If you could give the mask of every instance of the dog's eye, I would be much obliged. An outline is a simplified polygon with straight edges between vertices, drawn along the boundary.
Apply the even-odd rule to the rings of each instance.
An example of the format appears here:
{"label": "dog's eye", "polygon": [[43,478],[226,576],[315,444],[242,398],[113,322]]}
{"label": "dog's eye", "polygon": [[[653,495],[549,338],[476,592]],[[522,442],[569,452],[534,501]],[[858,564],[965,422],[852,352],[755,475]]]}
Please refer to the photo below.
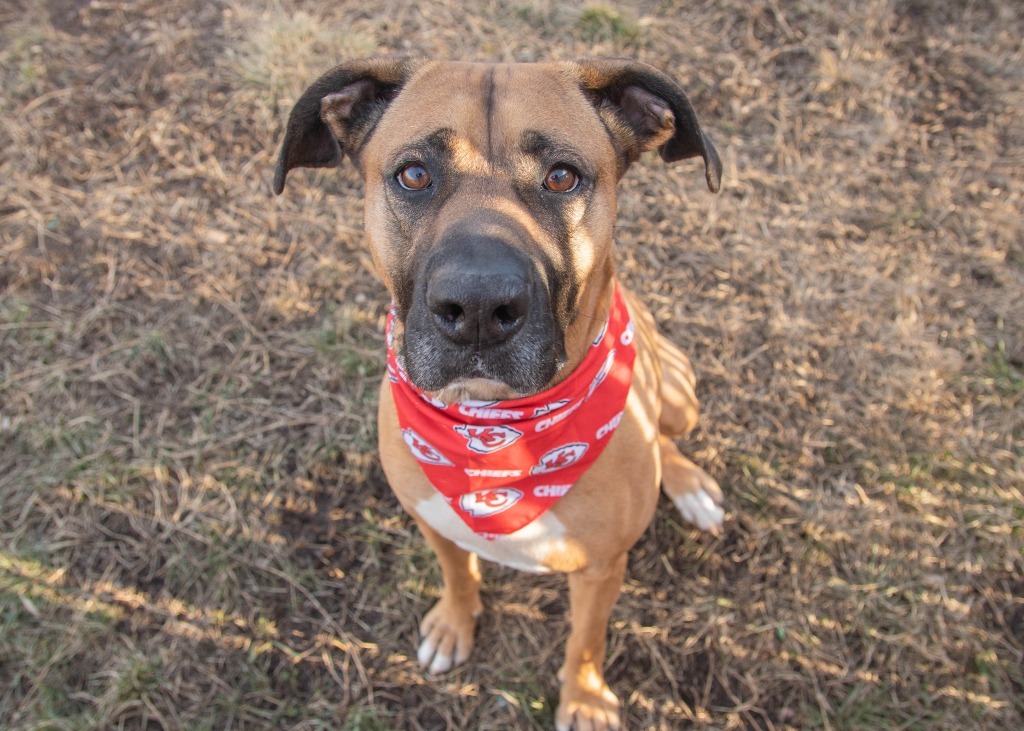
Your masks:
{"label": "dog's eye", "polygon": [[577,172],[571,168],[565,165],[556,165],[549,170],[544,182],[544,187],[551,192],[560,193],[565,193],[570,192],[576,188],[579,182],[579,176]]}
{"label": "dog's eye", "polygon": [[396,178],[402,188],[412,191],[417,191],[422,190],[429,186],[431,182],[431,178],[429,173],[423,165],[419,163],[410,163],[401,169],[397,175]]}

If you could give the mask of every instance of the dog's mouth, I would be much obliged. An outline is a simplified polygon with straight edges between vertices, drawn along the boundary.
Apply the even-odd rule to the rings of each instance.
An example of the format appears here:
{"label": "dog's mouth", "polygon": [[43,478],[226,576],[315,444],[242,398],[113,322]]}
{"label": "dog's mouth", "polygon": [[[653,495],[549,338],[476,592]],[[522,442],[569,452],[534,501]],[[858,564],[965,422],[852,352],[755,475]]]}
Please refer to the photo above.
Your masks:
{"label": "dog's mouth", "polygon": [[529,395],[513,391],[504,382],[490,379],[473,378],[454,381],[439,391],[435,391],[431,395],[442,403],[451,404],[471,401],[482,402],[493,402],[508,401],[522,398]]}
{"label": "dog's mouth", "polygon": [[486,400],[505,400],[538,393],[551,381],[566,362],[563,339],[554,335],[558,330],[552,317],[536,317],[536,322],[527,323],[512,337],[498,344],[482,347],[454,343],[416,308],[410,312],[406,321],[399,353],[400,360],[413,384],[422,391],[436,394],[441,401],[452,403],[469,399]]}

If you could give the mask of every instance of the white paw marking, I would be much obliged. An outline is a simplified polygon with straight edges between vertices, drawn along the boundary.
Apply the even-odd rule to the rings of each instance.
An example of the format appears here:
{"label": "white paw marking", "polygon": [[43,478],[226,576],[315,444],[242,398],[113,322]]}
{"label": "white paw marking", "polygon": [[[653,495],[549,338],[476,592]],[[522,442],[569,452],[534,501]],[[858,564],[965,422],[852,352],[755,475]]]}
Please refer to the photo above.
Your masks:
{"label": "white paw marking", "polygon": [[452,656],[439,652],[433,643],[428,638],[424,638],[418,648],[417,659],[420,667],[430,674],[435,675],[445,673],[452,669],[457,663],[453,662]]}
{"label": "white paw marking", "polygon": [[453,665],[452,657],[444,654],[438,653],[434,657],[432,662],[428,670],[428,674],[435,675],[445,673],[452,669]]}
{"label": "white paw marking", "polygon": [[685,519],[702,530],[706,531],[718,529],[723,525],[724,511],[702,488],[694,492],[686,494],[673,500],[677,508]]}
{"label": "white paw marking", "polygon": [[427,668],[430,664],[436,653],[436,649],[429,639],[424,638],[421,642],[417,654],[417,659],[421,668]]}

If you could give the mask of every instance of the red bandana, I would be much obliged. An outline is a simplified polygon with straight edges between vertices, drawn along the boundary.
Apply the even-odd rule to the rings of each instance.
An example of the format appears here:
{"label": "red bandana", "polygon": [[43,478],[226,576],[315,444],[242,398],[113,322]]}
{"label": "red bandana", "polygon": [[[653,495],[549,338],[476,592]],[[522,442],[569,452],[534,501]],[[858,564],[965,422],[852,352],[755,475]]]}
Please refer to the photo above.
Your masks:
{"label": "red bandana", "polygon": [[543,393],[507,401],[467,401],[446,405],[413,386],[391,347],[395,316],[393,309],[387,319],[387,368],[403,437],[431,483],[472,530],[488,539],[515,532],[540,516],[573,486],[600,454],[620,421],[631,383],[634,357],[634,327],[620,290],[616,284],[609,319],[578,367],[567,379]]}

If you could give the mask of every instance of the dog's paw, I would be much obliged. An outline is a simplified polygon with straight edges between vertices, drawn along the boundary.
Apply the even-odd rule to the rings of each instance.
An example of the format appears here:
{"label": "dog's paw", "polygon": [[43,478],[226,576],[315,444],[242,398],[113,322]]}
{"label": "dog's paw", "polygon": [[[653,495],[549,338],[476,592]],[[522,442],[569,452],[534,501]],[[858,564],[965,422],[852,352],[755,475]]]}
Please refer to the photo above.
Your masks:
{"label": "dog's paw", "polygon": [[671,440],[662,435],[660,443],[660,451],[662,463],[662,487],[680,512],[683,518],[700,529],[716,535],[721,532],[724,520],[723,493],[716,481],[702,469],[682,454]]}
{"label": "dog's paw", "polygon": [[473,647],[476,618],[481,614],[482,606],[468,607],[442,598],[425,616],[420,625],[421,640],[417,654],[417,659],[421,668],[430,674],[435,675],[447,672],[465,662],[471,653]]}
{"label": "dog's paw", "polygon": [[724,518],[724,511],[722,507],[722,493],[714,479],[700,470],[700,485],[691,491],[671,496],[672,500],[684,519],[702,530],[718,535],[722,529]]}
{"label": "dog's paw", "polygon": [[592,682],[584,684],[576,683],[566,683],[562,688],[560,701],[555,718],[557,731],[614,731],[622,729],[619,700],[603,680],[595,677]]}

